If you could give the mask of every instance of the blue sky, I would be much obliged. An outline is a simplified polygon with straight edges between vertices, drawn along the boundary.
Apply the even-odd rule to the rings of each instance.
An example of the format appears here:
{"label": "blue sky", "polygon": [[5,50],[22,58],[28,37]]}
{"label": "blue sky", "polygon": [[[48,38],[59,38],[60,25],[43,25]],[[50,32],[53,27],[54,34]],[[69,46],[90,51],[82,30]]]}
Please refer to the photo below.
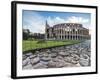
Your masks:
{"label": "blue sky", "polygon": [[56,24],[63,23],[70,23],[68,22],[75,23],[79,23],[83,24],[83,27],[90,28],[91,20],[91,14],[89,13],[81,13],[67,12],[58,12],[44,11],[39,11],[27,10],[23,10],[22,16],[22,20],[23,28],[26,29],[30,29],[31,32],[36,33],[34,32],[39,33],[37,32],[42,33],[44,33],[45,29],[44,31],[45,27],[45,25],[46,19],[48,23],[51,27]]}

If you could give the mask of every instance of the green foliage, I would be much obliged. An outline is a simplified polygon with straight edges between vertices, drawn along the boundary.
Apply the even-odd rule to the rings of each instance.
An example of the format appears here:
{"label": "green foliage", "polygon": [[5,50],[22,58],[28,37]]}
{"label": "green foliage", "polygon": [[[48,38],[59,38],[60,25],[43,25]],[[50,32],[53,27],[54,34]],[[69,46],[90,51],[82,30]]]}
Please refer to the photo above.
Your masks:
{"label": "green foliage", "polygon": [[23,29],[23,40],[29,40],[27,39],[31,36],[29,35],[30,33],[29,29]]}

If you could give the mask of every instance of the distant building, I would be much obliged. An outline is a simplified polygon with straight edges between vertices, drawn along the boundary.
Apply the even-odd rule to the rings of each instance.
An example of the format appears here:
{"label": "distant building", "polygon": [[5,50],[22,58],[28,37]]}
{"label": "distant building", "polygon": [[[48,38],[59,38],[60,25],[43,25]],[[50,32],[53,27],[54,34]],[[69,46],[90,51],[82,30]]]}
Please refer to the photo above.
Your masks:
{"label": "distant building", "polygon": [[45,30],[45,39],[48,40],[84,40],[89,39],[89,29],[84,28],[82,25],[83,24],[75,23],[64,23],[53,25],[52,27],[50,26],[49,25],[46,20],[46,24],[45,27],[46,25]]}
{"label": "distant building", "polygon": [[45,34],[38,33],[34,33],[33,36],[33,38],[38,39],[44,39],[45,38]]}
{"label": "distant building", "polygon": [[30,30],[28,29],[23,29],[23,40],[26,40],[31,38],[38,39],[45,39],[45,34],[37,33],[30,32]]}

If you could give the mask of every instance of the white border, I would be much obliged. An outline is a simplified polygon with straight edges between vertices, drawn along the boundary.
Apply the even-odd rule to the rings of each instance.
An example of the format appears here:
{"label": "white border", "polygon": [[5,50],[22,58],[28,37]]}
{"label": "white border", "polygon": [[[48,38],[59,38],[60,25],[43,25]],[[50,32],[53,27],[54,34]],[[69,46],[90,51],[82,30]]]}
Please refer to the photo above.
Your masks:
{"label": "white border", "polygon": [[[96,52],[95,48],[96,46],[95,41],[96,37],[95,35],[96,31],[95,30],[96,24],[95,20],[96,16],[95,17],[96,13],[95,15],[96,12],[95,9],[83,8],[66,7],[51,6],[41,5],[33,5],[21,4],[17,4],[17,75],[18,77],[23,76],[28,76],[43,75],[56,74],[71,73],[79,73],[83,72],[81,73],[86,72],[94,72],[96,68],[95,63],[96,65],[96,58],[95,60],[96,56]],[[25,10],[32,10],[47,11],[57,11],[61,12],[59,11],[64,12],[78,12],[87,13],[91,13],[91,24],[92,22],[91,29],[91,34],[92,32],[91,37],[92,35],[91,40],[91,67],[82,67],[66,68],[62,68],[56,69],[58,68],[52,69],[37,69],[39,70],[35,69],[27,70],[22,70],[22,12],[23,8]]]}

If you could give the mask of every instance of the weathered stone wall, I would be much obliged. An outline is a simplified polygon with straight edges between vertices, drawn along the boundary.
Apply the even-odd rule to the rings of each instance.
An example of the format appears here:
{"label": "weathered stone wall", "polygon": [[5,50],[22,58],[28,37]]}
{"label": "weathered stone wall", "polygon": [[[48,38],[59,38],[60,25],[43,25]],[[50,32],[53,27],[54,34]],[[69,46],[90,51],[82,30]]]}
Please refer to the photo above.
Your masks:
{"label": "weathered stone wall", "polygon": [[49,28],[47,24],[46,27],[45,34],[45,38],[48,40],[49,39],[64,40],[66,39],[71,40],[84,40],[88,39],[89,35],[89,30],[83,27],[82,24],[70,23],[61,23],[63,24],[59,24],[52,26],[54,27],[50,27],[49,25]]}

